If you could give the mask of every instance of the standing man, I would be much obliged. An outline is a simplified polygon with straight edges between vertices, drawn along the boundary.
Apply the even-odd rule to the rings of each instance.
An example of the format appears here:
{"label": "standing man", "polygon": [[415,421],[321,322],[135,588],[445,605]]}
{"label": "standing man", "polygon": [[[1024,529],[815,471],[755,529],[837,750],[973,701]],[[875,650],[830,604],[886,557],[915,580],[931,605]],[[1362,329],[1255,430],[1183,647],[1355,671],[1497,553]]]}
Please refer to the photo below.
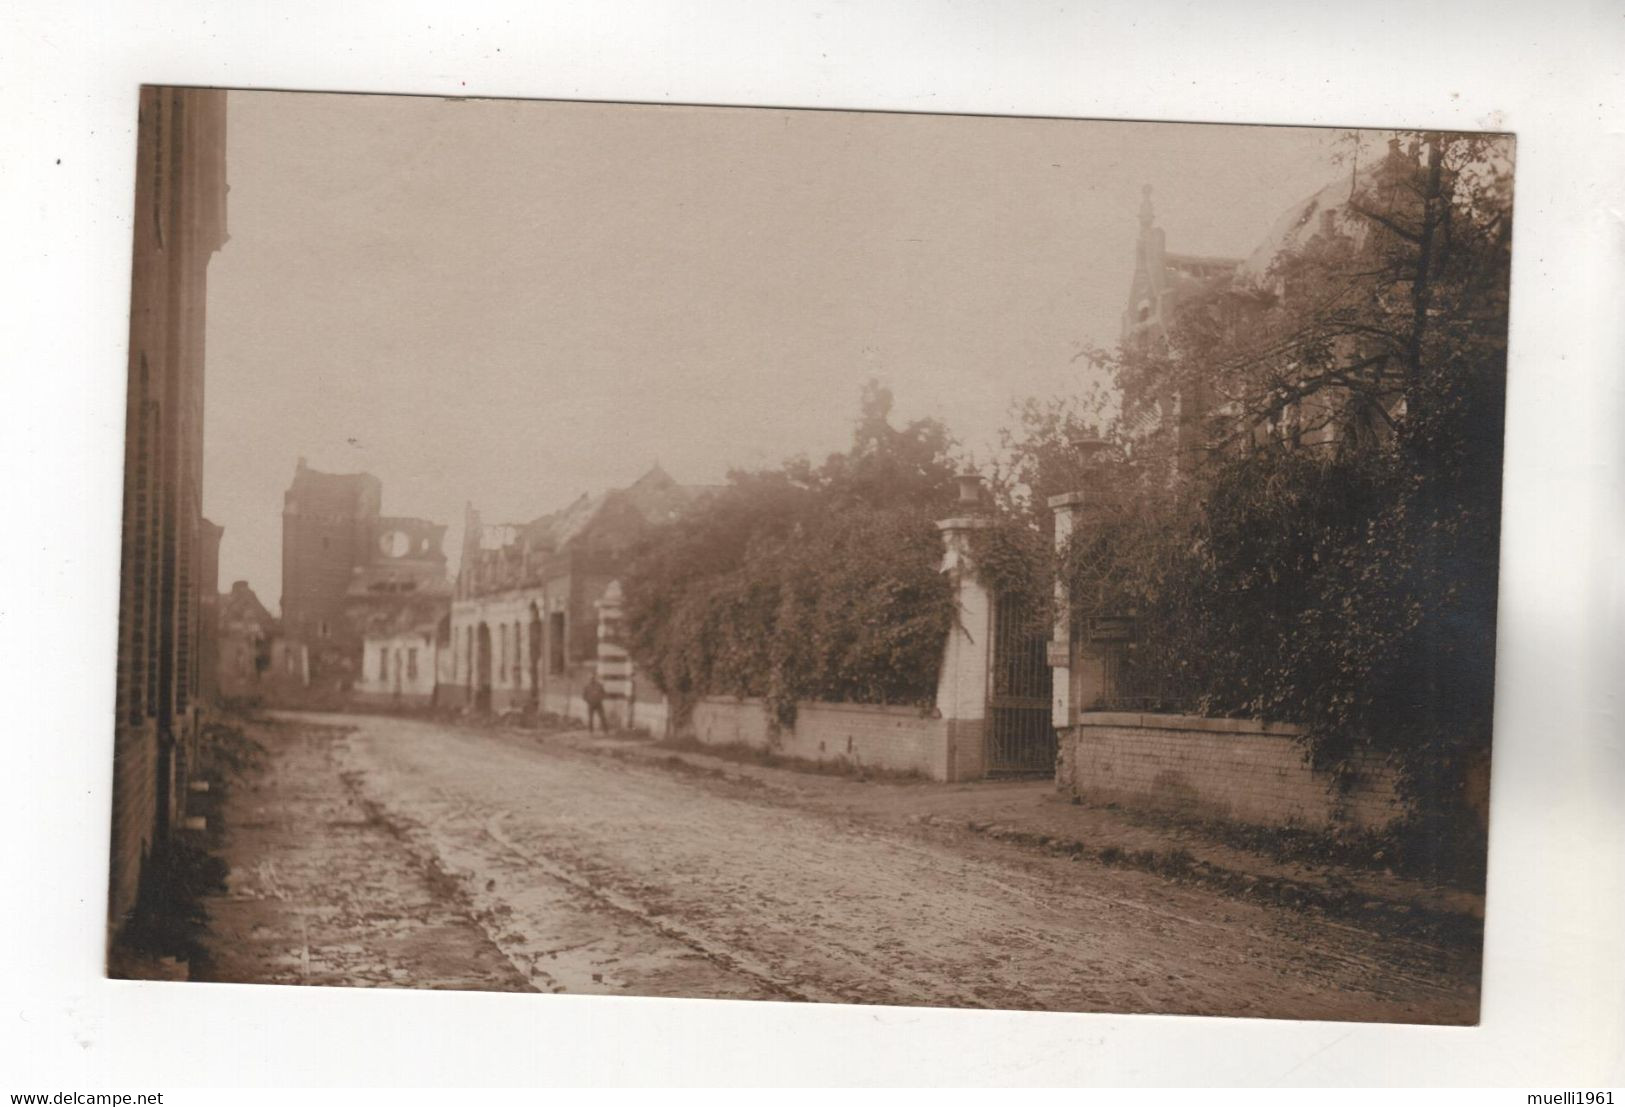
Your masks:
{"label": "standing man", "polygon": [[595,717],[600,723],[604,732],[608,734],[609,728],[604,707],[605,689],[595,673],[583,688],[582,696],[587,708],[587,717],[589,733],[593,732],[593,724]]}

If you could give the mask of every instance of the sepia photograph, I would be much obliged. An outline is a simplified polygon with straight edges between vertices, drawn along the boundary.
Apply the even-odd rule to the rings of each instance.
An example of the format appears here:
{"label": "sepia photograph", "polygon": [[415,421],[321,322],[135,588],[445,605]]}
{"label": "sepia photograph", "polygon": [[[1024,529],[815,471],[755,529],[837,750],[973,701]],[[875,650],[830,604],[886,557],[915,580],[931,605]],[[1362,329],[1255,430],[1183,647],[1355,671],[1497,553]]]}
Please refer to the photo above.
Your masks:
{"label": "sepia photograph", "polygon": [[108,975],[132,979],[1475,1025],[1484,936],[1515,148],[1510,134],[146,87],[139,97],[106,957]]}
{"label": "sepia photograph", "polygon": [[3,1070],[12,1102],[172,1104],[605,1098],[620,1088],[847,1088],[891,1104],[964,1088],[1128,1088],[1145,1101],[1356,1099],[1366,1087],[1407,1102],[1610,1103],[1625,1078],[1625,775],[1617,674],[1625,670],[1625,313],[1625,73],[1620,6],[1584,0],[1315,8],[1143,0],[1127,7],[976,0],[482,0],[461,4],[23,3],[2,10],[8,347],[0,648],[7,700]]}

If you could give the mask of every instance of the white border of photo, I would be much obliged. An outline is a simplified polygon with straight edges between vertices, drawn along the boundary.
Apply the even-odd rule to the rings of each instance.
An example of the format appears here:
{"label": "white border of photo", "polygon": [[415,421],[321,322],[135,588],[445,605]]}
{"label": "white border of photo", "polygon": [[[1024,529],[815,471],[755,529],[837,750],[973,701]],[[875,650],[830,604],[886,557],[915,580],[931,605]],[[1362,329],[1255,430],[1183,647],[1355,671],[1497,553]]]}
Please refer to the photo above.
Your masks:
{"label": "white border of photo", "polygon": [[[3,749],[5,851],[3,1093],[244,1086],[787,1085],[1504,1085],[1580,1089],[1625,1081],[1625,810],[1617,685],[1625,670],[1621,504],[1625,384],[1621,278],[1625,21],[1617,4],[1375,1],[1357,5],[1139,3],[1101,10],[1067,1],[1011,2],[415,3],[410,0],[229,6],[154,0],[123,6],[24,0],[4,11],[3,209],[7,216],[7,384],[0,660],[9,723]],[[133,983],[102,977],[136,89],[142,82],[266,88],[1315,125],[1507,130],[1517,133],[1516,219],[1499,673],[1482,1025],[1465,1028],[551,996]]]}

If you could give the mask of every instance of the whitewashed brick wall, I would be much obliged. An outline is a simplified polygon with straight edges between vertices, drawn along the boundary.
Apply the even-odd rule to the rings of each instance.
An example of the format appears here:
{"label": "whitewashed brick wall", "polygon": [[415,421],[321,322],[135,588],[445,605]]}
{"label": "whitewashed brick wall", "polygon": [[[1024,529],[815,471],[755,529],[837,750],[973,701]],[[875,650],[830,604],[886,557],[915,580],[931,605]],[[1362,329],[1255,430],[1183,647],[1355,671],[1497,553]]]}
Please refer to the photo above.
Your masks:
{"label": "whitewashed brick wall", "polygon": [[736,744],[763,749],[771,747],[784,756],[824,762],[845,761],[855,765],[891,771],[916,772],[934,779],[948,779],[950,769],[948,721],[924,715],[915,707],[818,703],[799,704],[794,728],[782,728],[774,738],[767,711],[759,699],[706,698],[694,706],[688,731],[703,744]]}

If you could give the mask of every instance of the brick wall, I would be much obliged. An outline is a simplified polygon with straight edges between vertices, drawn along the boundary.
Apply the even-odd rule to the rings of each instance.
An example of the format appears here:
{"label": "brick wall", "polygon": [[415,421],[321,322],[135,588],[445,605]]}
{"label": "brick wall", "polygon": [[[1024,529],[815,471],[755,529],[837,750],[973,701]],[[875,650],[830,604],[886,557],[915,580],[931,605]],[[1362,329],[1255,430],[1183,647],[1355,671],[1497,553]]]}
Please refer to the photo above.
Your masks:
{"label": "brick wall", "polygon": [[686,732],[705,744],[738,744],[765,749],[770,747],[782,755],[814,761],[844,761],[857,765],[893,771],[915,772],[940,780],[950,779],[952,768],[948,721],[922,715],[919,708],[825,703],[800,703],[794,728],[780,728],[776,734],[760,699],[705,698],[695,705]]}
{"label": "brick wall", "polygon": [[1380,828],[1404,814],[1392,771],[1374,760],[1361,767],[1350,789],[1335,791],[1327,774],[1312,771],[1304,758],[1296,728],[1241,720],[1115,713],[1087,713],[1060,735],[1057,783],[1059,791],[1101,804],[1110,802],[1263,825]]}
{"label": "brick wall", "polygon": [[114,933],[136,902],[142,864],[170,823],[158,810],[162,797],[184,792],[186,766],[195,743],[200,676],[200,588],[215,589],[214,532],[201,519],[206,267],[225,239],[225,92],[214,90],[144,87],[139,102],[127,384],[126,438],[116,693],[108,922]]}
{"label": "brick wall", "polygon": [[115,733],[114,776],[108,918],[115,928],[125,919],[136,904],[141,876],[157,825],[157,776],[158,758],[156,728],[151,722],[140,726],[118,727]]}

